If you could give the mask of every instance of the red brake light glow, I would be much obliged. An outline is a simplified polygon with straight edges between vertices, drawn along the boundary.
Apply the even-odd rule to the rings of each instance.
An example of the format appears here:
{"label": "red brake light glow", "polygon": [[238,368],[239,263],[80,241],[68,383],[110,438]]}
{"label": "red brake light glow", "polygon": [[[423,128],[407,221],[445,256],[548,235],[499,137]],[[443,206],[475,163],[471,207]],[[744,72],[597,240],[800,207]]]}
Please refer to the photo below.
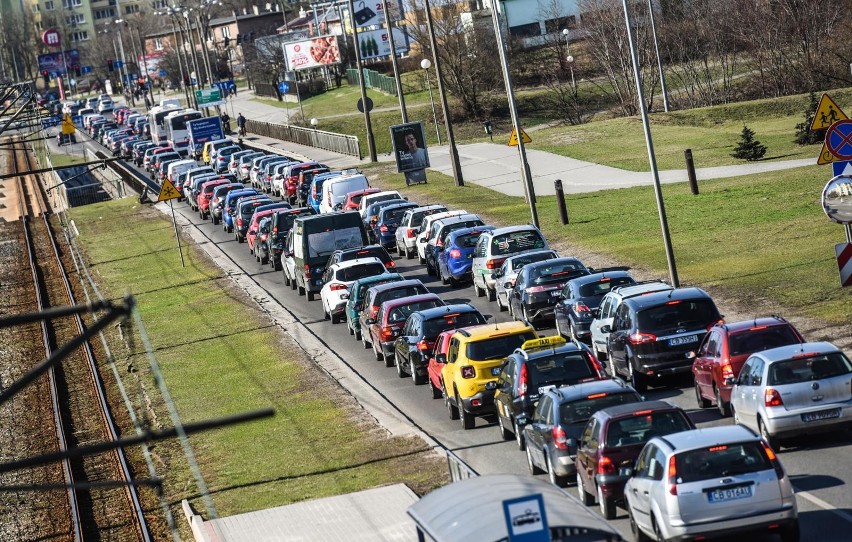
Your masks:
{"label": "red brake light glow", "polygon": [[517,386],[517,392],[519,397],[524,397],[527,392],[527,368],[526,364],[522,364],[520,369],[520,373]]}
{"label": "red brake light glow", "polygon": [[673,300],[668,302],[667,301],[666,305],[676,305],[682,303],[682,301],[680,300]]}
{"label": "red brake light glow", "polygon": [[656,335],[647,333],[635,333],[630,335],[628,339],[631,344],[642,344],[646,343],[655,342],[657,339]]}
{"label": "red brake light glow", "polygon": [[416,345],[418,350],[422,352],[430,351],[432,349],[432,345],[427,341],[424,339],[419,341]]}
{"label": "red brake light glow", "polygon": [[814,356],[819,355],[819,352],[809,352],[807,353],[802,353],[792,356],[794,360],[795,359],[806,358]]}
{"label": "red brake light glow", "polygon": [[585,303],[581,302],[577,302],[574,306],[574,310],[579,313],[584,312],[591,312],[591,310]]}
{"label": "red brake light glow", "polygon": [[647,415],[652,413],[652,410],[640,410],[642,411],[637,411],[633,412],[634,417],[635,416],[638,416]]}
{"label": "red brake light glow", "polygon": [[461,257],[461,252],[457,249],[453,248],[455,249],[453,249],[449,251],[449,257],[453,258],[457,258]]}
{"label": "red brake light glow", "polygon": [[611,458],[606,456],[602,456],[599,461],[597,470],[598,474],[616,474],[616,468],[614,463]]}
{"label": "red brake light glow", "polygon": [[724,445],[719,445],[721,446],[715,446],[708,449],[709,452],[714,452],[723,451],[727,450],[728,446]]}
{"label": "red brake light glow", "polygon": [[330,290],[333,291],[337,291],[344,290],[348,289],[346,285],[341,283],[335,283],[330,286]]}
{"label": "red brake light glow", "polygon": [[669,460],[668,467],[668,473],[669,493],[672,495],[677,495],[677,490],[676,479],[677,475],[676,460],[676,456],[671,456]]}
{"label": "red brake light glow", "polygon": [[764,393],[764,401],[766,407],[783,406],[783,402],[780,395],[778,391],[772,388],[767,388]]}
{"label": "red brake light glow", "polygon": [[587,399],[594,399],[601,398],[607,396],[607,393],[599,393],[595,394],[592,394],[587,396]]}

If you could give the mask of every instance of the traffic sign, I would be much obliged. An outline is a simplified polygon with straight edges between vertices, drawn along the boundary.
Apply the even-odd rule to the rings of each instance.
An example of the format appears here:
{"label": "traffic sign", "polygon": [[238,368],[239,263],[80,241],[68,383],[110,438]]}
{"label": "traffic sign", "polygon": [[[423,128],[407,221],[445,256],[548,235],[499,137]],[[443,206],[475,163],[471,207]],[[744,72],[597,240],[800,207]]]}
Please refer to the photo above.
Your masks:
{"label": "traffic sign", "polygon": [[852,244],[848,243],[839,243],[835,247],[836,256],[839,270],[841,286],[843,287],[852,286]]}
{"label": "traffic sign", "polygon": [[[366,98],[367,112],[372,111],[374,105],[372,99],[369,97]],[[359,112],[364,113],[364,101],[360,97],[356,105]]]}
{"label": "traffic sign", "polygon": [[550,542],[551,538],[542,493],[502,501],[504,516],[506,522],[509,542]]}
{"label": "traffic sign", "polygon": [[169,179],[165,179],[161,188],[157,201],[160,202],[169,200],[174,199],[179,199],[181,196],[180,192],[177,190]]}
{"label": "traffic sign", "polygon": [[123,61],[121,60],[115,60],[114,63],[114,68],[122,68],[124,65]]}
{"label": "traffic sign", "polygon": [[821,202],[825,213],[831,220],[837,223],[847,225],[852,225],[852,200],[849,196],[852,192],[852,176],[844,175],[838,175],[830,180],[825,186],[821,195]]}
{"label": "traffic sign", "polygon": [[[508,144],[508,146],[518,146],[519,143],[518,138],[517,129],[513,128]],[[532,142],[531,138],[528,135],[523,129],[520,130],[523,143],[527,144]]]}
{"label": "traffic sign", "polygon": [[852,160],[852,120],[847,119],[840,120],[832,124],[827,130],[825,142],[828,150],[832,155],[840,160]]}
{"label": "traffic sign", "polygon": [[817,130],[826,129],[839,120],[849,119],[842,110],[828,94],[823,94],[816,111],[810,128],[812,131]]}
{"label": "traffic sign", "polygon": [[835,176],[843,175],[852,176],[852,161],[837,161],[832,163],[833,168],[833,172]]}
{"label": "traffic sign", "polygon": [[60,117],[53,116],[51,117],[46,117],[41,120],[43,128],[47,128],[52,127],[59,125],[62,120]]}
{"label": "traffic sign", "polygon": [[278,89],[279,93],[284,94],[288,93],[289,91],[289,83],[284,81],[280,81],[278,85]]}
{"label": "traffic sign", "polygon": [[839,160],[830,152],[829,152],[827,144],[823,142],[823,146],[821,150],[818,158],[817,165],[823,165],[836,162]]}
{"label": "traffic sign", "polygon": [[82,66],[80,69],[80,73],[83,74],[87,74],[92,72],[92,67],[90,66]]}
{"label": "traffic sign", "polygon": [[82,124],[82,115],[75,115],[70,118],[75,126],[78,126]]}

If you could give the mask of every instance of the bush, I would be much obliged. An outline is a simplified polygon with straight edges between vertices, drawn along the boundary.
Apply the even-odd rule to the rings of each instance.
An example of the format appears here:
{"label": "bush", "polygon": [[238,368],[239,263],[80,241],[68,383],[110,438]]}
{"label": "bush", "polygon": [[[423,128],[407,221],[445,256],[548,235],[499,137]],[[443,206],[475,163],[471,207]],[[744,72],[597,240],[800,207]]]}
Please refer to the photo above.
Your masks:
{"label": "bush", "polygon": [[735,151],[731,156],[739,159],[743,159],[749,161],[755,161],[763,158],[767,150],[766,146],[762,145],[758,140],[754,139],[754,132],[746,126],[744,126],[740,141],[735,149]]}
{"label": "bush", "polygon": [[825,137],[826,129],[811,130],[811,128],[819,103],[813,91],[809,94],[809,103],[805,110],[805,122],[797,124],[795,128],[795,136],[794,141],[800,145],[810,145],[824,141]]}

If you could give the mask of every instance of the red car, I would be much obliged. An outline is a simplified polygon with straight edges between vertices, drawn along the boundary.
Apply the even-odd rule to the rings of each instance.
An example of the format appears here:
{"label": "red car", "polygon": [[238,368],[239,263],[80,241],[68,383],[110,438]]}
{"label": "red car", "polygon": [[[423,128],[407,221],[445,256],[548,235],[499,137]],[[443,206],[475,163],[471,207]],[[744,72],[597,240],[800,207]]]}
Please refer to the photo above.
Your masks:
{"label": "red car", "polygon": [[252,215],[252,219],[249,223],[246,235],[246,241],[249,247],[250,253],[254,254],[254,247],[257,236],[258,225],[261,219],[282,210],[280,207],[275,209],[270,209],[256,212]]}
{"label": "red car", "polygon": [[384,360],[387,367],[394,367],[394,342],[401,332],[406,320],[411,313],[422,310],[445,305],[438,295],[431,293],[423,294],[393,299],[384,302],[380,307],[374,323],[370,324],[368,331],[373,350],[377,360]]}
{"label": "red car", "polygon": [[687,354],[694,358],[692,370],[694,377],[696,399],[700,408],[706,408],[715,403],[723,417],[731,415],[730,399],[732,386],[725,383],[727,379],[737,377],[743,365],[750,354],[772,348],[805,342],[798,330],[784,318],[773,316],[726,324],[716,324],[710,329],[697,351]]}
{"label": "red car", "polygon": [[347,194],[342,210],[343,212],[355,210],[355,211],[359,210],[360,200],[366,195],[380,192],[383,190],[379,188],[366,188],[368,189],[358,190]]}
{"label": "red car", "polygon": [[325,166],[316,162],[306,162],[294,165],[288,168],[289,176],[284,180],[283,185],[286,189],[287,193],[285,200],[291,203],[295,203],[299,180],[301,172],[313,169],[326,167]]}

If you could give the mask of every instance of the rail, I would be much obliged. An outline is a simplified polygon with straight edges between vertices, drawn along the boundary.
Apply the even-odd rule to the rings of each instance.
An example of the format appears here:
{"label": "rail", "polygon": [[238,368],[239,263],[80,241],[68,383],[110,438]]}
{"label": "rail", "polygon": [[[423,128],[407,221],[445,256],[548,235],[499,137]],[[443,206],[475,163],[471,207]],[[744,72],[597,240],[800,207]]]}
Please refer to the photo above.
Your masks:
{"label": "rail", "polygon": [[322,149],[342,154],[363,158],[358,137],[291,125],[283,125],[251,120],[247,120],[246,127],[248,133]]}

